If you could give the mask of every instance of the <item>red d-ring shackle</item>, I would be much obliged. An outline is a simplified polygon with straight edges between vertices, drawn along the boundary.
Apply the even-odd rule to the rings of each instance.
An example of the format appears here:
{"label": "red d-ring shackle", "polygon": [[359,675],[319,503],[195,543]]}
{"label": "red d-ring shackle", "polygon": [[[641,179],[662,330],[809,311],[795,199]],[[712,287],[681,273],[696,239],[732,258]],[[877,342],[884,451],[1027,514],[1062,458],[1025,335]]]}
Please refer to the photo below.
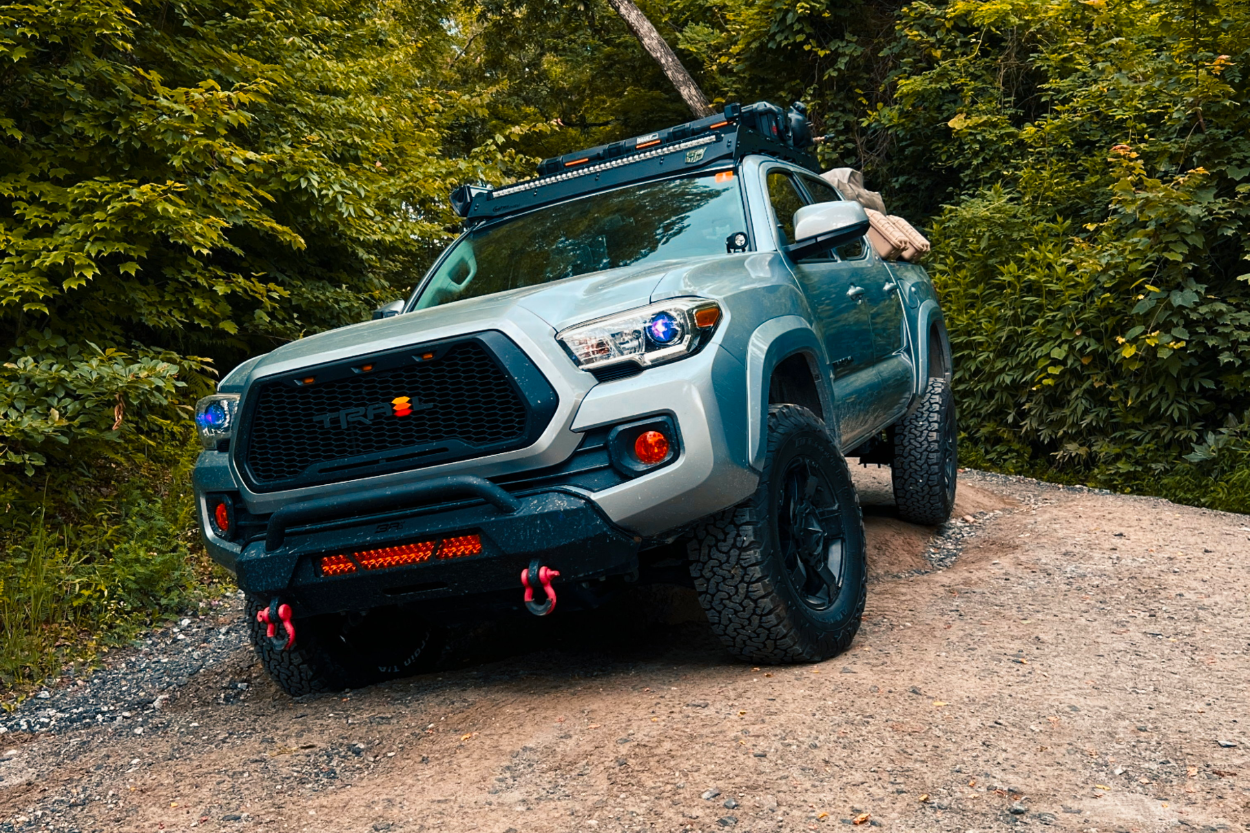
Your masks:
{"label": "red d-ring shackle", "polygon": [[[540,565],[536,559],[521,573],[521,583],[525,589],[524,596],[524,602],[528,611],[537,616],[547,616],[554,610],[557,600],[556,593],[551,583],[553,579],[558,578],[561,573],[546,566]],[[535,589],[540,585],[545,593],[545,599],[542,603],[534,601]]]}

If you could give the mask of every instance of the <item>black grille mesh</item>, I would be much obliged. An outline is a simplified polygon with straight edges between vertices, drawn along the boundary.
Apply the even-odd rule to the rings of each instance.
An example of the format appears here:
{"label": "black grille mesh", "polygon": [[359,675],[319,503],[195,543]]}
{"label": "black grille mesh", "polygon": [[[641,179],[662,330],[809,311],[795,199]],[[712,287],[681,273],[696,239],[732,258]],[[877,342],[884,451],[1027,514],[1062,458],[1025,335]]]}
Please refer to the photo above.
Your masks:
{"label": "black grille mesh", "polygon": [[[313,465],[400,449],[424,448],[437,455],[440,443],[457,442],[484,448],[523,438],[526,428],[527,408],[502,369],[479,342],[467,342],[452,346],[438,359],[304,387],[270,383],[262,388],[247,431],[246,468],[258,485],[272,486],[301,477]],[[315,417],[354,408],[390,403],[403,395],[420,407],[408,416],[376,415],[370,424],[350,421],[345,428],[339,418],[317,421]],[[358,476],[361,472],[345,470],[340,477]]]}

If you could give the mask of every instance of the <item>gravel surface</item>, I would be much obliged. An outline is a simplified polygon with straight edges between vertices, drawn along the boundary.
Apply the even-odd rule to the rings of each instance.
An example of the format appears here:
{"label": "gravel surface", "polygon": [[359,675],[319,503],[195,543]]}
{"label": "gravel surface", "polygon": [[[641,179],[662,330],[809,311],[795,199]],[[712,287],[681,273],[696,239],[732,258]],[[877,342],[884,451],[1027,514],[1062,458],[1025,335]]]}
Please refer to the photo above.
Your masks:
{"label": "gravel surface", "polygon": [[869,532],[871,585],[864,626],[851,651],[820,665],[753,668],[726,659],[686,591],[655,592],[599,612],[490,626],[460,636],[449,668],[360,692],[292,701],[270,684],[246,647],[239,600],[229,599],[109,655],[103,667],[81,680],[64,680],[0,719],[0,831],[312,830],[433,831],[819,830],[825,825],[925,830],[1250,830],[1250,558],[1250,519],[1144,499],[965,471],[956,518],[939,530],[911,527],[892,517],[887,472],[870,468],[857,474]]}
{"label": "gravel surface", "polygon": [[129,648],[118,651],[99,668],[82,679],[68,679],[25,700],[16,709],[0,718],[0,733],[55,733],[91,725],[123,726],[140,735],[148,725],[161,729],[169,724],[162,714],[165,705],[205,667],[218,664],[237,651],[246,638],[240,599],[208,602],[209,613],[184,618],[170,627],[152,631]]}

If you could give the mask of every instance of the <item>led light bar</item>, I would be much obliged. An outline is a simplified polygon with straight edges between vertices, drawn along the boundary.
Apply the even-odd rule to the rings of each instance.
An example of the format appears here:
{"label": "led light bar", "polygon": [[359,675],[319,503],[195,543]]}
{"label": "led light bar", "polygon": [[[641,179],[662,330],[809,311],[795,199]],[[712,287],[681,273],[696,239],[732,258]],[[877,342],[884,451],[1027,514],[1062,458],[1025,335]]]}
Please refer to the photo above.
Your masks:
{"label": "led light bar", "polygon": [[698,138],[685,141],[665,147],[659,147],[639,153],[624,156],[614,160],[572,170],[562,173],[521,183],[493,191],[493,196],[502,197],[535,189],[544,186],[620,167],[666,154],[690,149],[713,143],[720,139],[719,134],[709,134]]}
{"label": "led light bar", "polygon": [[480,535],[466,535],[437,540],[407,544],[352,553],[324,556],[319,561],[320,573],[324,578],[355,573],[358,567],[369,571],[424,563],[434,560],[446,560],[482,554],[483,550]]}

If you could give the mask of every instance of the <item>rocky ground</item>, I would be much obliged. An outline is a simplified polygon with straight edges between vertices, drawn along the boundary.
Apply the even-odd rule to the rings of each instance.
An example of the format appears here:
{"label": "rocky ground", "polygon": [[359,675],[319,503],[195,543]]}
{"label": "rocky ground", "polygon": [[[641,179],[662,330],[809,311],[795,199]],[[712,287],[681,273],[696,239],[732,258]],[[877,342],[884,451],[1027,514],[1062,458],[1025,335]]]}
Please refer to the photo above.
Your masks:
{"label": "rocky ground", "polygon": [[0,720],[0,831],[304,830],[365,831],[796,831],[850,827],[953,831],[1004,829],[1129,831],[1250,830],[1250,518],[1019,479],[964,472],[957,518],[940,531],[914,527],[893,518],[886,478],[869,468],[859,473],[870,537],[871,583],[863,628],[850,652],[817,666],[755,668],[727,660],[686,592],[652,593],[609,610],[484,629],[461,637],[448,670],[356,692],[292,702],[268,681],[245,644],[239,602],[226,602],[153,633],[83,680],[64,680]]}

